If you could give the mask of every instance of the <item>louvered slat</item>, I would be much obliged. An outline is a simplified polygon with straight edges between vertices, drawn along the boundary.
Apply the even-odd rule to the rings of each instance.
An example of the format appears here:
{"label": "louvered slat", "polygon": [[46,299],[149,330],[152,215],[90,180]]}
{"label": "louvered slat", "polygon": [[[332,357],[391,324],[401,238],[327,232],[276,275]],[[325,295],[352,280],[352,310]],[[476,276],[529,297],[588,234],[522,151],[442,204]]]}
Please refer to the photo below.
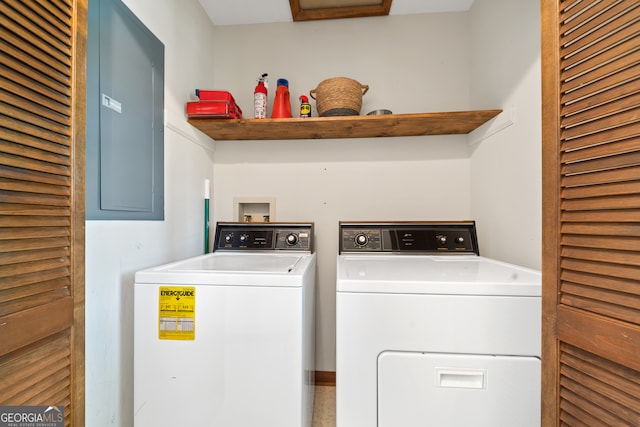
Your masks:
{"label": "louvered slat", "polygon": [[[638,58],[640,54],[637,47],[632,50],[627,50],[629,43],[634,43],[633,38],[624,44],[620,45],[617,50],[613,50],[608,53],[608,57],[597,57],[592,59],[600,61],[604,60],[606,63],[596,68],[589,68],[594,64],[591,62],[585,62],[579,67],[575,67],[567,78],[573,78],[566,82],[565,89],[571,97],[568,96],[564,99],[571,102],[580,97],[575,95],[581,92],[572,92],[585,86],[602,80],[612,75],[617,73],[616,80],[613,80],[614,84],[608,84],[612,87],[618,86],[620,81],[632,80],[634,78],[633,69],[637,66],[639,62]],[[636,32],[636,28],[630,28],[628,32]],[[622,52],[622,57],[615,54]],[[616,60],[607,61],[610,57]],[[631,37],[637,37],[636,33]]]}
{"label": "louvered slat", "polygon": [[[22,108],[16,108],[9,104],[0,104],[0,114],[15,120],[19,120],[27,125],[33,127],[45,129],[49,132],[57,133],[63,136],[70,137],[69,120],[67,117],[64,124],[57,123],[37,113],[43,111],[37,103],[33,105],[32,111],[26,110]],[[25,105],[22,99],[19,99],[12,103],[13,104]],[[58,120],[63,122],[63,119]]]}
{"label": "louvered slat", "polygon": [[4,295],[5,295],[7,301],[13,301],[22,298],[26,295],[33,295],[44,294],[66,288],[68,286],[68,282],[62,278],[44,281],[39,281],[31,285],[25,285],[15,288],[11,288],[5,289]]}
{"label": "louvered slat", "polygon": [[0,303],[0,316],[10,315],[11,314],[41,306],[49,301],[56,299],[69,298],[70,294],[66,286],[56,289],[47,291],[43,291],[42,288],[38,288],[39,293],[33,293],[25,292],[27,289],[21,289],[20,297],[11,299],[7,297],[3,303]]}
{"label": "louvered slat", "polygon": [[[565,9],[562,15],[562,31],[560,41],[563,46],[567,46],[589,35],[594,39],[593,31],[604,22],[611,19],[628,8],[634,6],[634,2],[630,2],[627,0],[617,0],[613,1],[587,1],[563,2],[563,9]],[[564,8],[565,4],[572,7]]]}
{"label": "louvered slat", "polygon": [[8,396],[14,396],[20,393],[31,384],[39,379],[41,375],[46,375],[47,370],[40,365],[42,359],[46,358],[47,362],[47,366],[63,366],[68,365],[69,353],[69,334],[63,333],[49,339],[37,346],[33,346],[26,349],[20,357],[9,357],[0,358],[0,367],[5,372],[13,372],[12,378],[6,377],[0,377],[0,389],[5,390]]}
{"label": "louvered slat", "polygon": [[615,266],[591,262],[583,260],[579,260],[567,258],[563,258],[560,265],[562,269],[585,272],[586,273],[609,275],[609,276],[622,279],[626,279],[637,280],[638,275],[638,271],[637,267],[623,266],[619,265]]}
{"label": "louvered slat", "polygon": [[47,194],[61,196],[70,196],[69,188],[64,186],[44,184],[36,182],[36,183],[27,181],[7,179],[0,178],[0,189],[5,190],[9,190],[20,192],[25,192],[39,194]]}
{"label": "louvered slat", "polygon": [[[8,265],[17,263],[35,261],[33,260],[41,261],[47,259],[62,259],[67,258],[70,254],[68,245],[66,246],[54,247],[50,248],[34,249],[9,252],[0,254],[0,264],[4,264]],[[64,240],[58,240],[60,243],[64,242]]]}
{"label": "louvered slat", "polygon": [[628,194],[634,194],[638,185],[640,185],[640,181],[627,181],[623,183],[605,184],[584,188],[579,187],[570,189],[563,191],[563,197],[574,199],[593,197],[599,197],[614,196]]}
{"label": "louvered slat", "polygon": [[543,224],[545,228],[543,266],[543,341],[543,426],[640,426],[640,267],[640,73],[640,2],[627,0],[543,0],[541,20],[543,44],[543,191],[545,210]]}
{"label": "louvered slat", "polygon": [[640,210],[628,209],[626,210],[620,210],[612,211],[608,210],[590,211],[585,211],[563,212],[561,215],[561,220],[564,224],[584,222],[587,223],[598,223],[606,221],[608,222],[625,223],[636,222],[640,214]]}
{"label": "louvered slat", "polygon": [[[625,126],[606,130],[591,134],[586,135],[570,140],[565,140],[563,144],[562,161],[564,165],[567,162],[574,161],[578,158],[594,158],[596,153],[599,156],[607,156],[611,150],[616,148],[604,144],[617,144],[615,145],[625,144],[630,140],[640,137],[640,127],[636,124]],[[580,153],[579,150],[585,150]]]}
{"label": "louvered slat", "polygon": [[[561,65],[563,72],[560,76],[565,80],[569,80],[581,70],[592,68],[584,64],[592,64],[607,63],[609,57],[596,57],[603,54],[609,55],[622,43],[631,41],[637,33],[637,28],[633,28],[638,18],[638,3],[622,1],[615,7],[610,8],[606,12],[596,16],[587,24],[580,27],[580,31],[573,32],[563,39],[563,58]],[[619,13],[625,13],[626,19],[614,19]],[[623,53],[634,49],[634,45],[626,49],[618,49]],[[575,69],[578,64],[582,64],[582,68]],[[596,28],[600,33],[593,33]]]}
{"label": "louvered slat", "polygon": [[[36,160],[22,156],[9,154],[0,152],[0,163],[14,168],[30,170],[37,173],[40,172],[55,175],[62,177],[69,176],[70,172],[69,168],[63,165],[58,165],[44,161]],[[44,152],[43,155],[47,155]]]}
{"label": "louvered slat", "polygon": [[[13,131],[19,134],[24,134],[27,138],[30,137],[40,138],[45,142],[51,142],[62,145],[69,145],[69,138],[64,135],[55,133],[47,132],[47,130],[30,124],[26,122],[23,122],[0,115],[0,128],[4,128],[8,131]],[[5,111],[11,111],[10,109],[6,108]]]}
{"label": "louvered slat", "polygon": [[[566,293],[559,299],[562,304],[578,308],[586,312],[596,312],[602,315],[614,315],[617,319],[628,322],[637,322],[640,318],[637,312],[634,308],[607,302],[602,300],[593,299],[594,294],[590,289],[587,297],[581,297],[578,292],[570,294]],[[564,286],[565,289],[579,290],[581,288],[572,288]],[[607,295],[605,293],[598,295],[599,298]]]}
{"label": "louvered slat", "polygon": [[[636,164],[632,157],[636,155],[640,146],[640,130],[628,128],[635,134],[630,138],[626,138],[608,140],[602,141],[603,140],[595,141],[601,143],[570,152],[566,152],[561,154],[562,163],[561,168],[563,174],[573,174],[572,168],[579,168],[588,167],[589,165],[585,163],[576,163],[580,162],[607,161],[614,160],[620,162],[619,165],[625,165]],[[624,158],[619,157],[615,159],[612,157],[620,154],[625,154]],[[577,141],[569,141],[566,145],[577,144]],[[604,135],[601,133],[598,135],[602,138]],[[612,168],[617,166],[614,164]]]}
{"label": "louvered slat", "polygon": [[[616,99],[606,104],[602,105],[602,108],[590,108],[572,115],[565,117],[564,124],[567,127],[571,127],[579,124],[593,121],[599,118],[606,117],[617,112],[626,110],[636,108],[640,105],[640,87],[637,92],[621,98]],[[637,56],[640,60],[640,51]]]}
{"label": "louvered slat", "polygon": [[[26,170],[18,168],[14,168],[7,166],[0,167],[0,177],[24,181],[62,186],[68,187],[70,181],[67,176],[55,175],[44,173],[40,173],[30,170]],[[0,211],[9,212],[9,210],[0,208]],[[16,210],[16,214],[20,213]]]}
{"label": "louvered slat", "polygon": [[[588,47],[596,44],[596,40],[599,40],[609,34],[615,34],[619,32],[626,32],[629,28],[637,19],[640,13],[635,3],[628,4],[621,6],[633,8],[614,21],[616,22],[608,22],[593,30],[588,38],[586,37],[578,38],[576,37],[580,34],[574,33],[571,39],[565,37],[562,41],[564,42],[564,51],[566,55],[571,55]],[[633,33],[626,33],[630,35]]]}
{"label": "louvered slat", "polygon": [[640,123],[640,108],[635,108],[635,109],[624,111],[620,111],[613,115],[604,116],[593,121],[567,128],[563,131],[562,137],[568,140],[571,139],[587,135],[593,135],[600,131],[607,130]]}
{"label": "louvered slat", "polygon": [[574,347],[563,344],[562,349],[561,366],[561,397],[572,403],[571,408],[581,408],[581,412],[573,410],[573,415],[580,418],[586,425],[594,425],[601,423],[608,426],[621,425],[635,426],[640,419],[640,386],[637,375],[631,370]]}
{"label": "louvered slat", "polygon": [[[632,309],[636,308],[633,294],[633,282],[620,280],[616,283],[610,283],[606,288],[601,284],[582,279],[589,279],[597,276],[584,274],[581,272],[567,272],[572,274],[563,274],[564,286],[571,289],[570,293],[575,295],[588,297],[592,298],[595,297],[600,301]],[[634,312],[633,317],[637,318],[640,314]],[[575,279],[573,282],[569,277]]]}
{"label": "louvered slat", "polygon": [[[14,83],[29,82],[26,88],[31,91],[46,96],[58,98],[61,102],[61,105],[56,105],[56,109],[67,105],[68,99],[63,98],[70,96],[70,90],[68,85],[58,81],[43,73],[42,70],[36,69],[31,65],[29,65],[24,62],[27,58],[14,48],[1,52],[2,59],[2,63],[6,70],[10,70],[14,73],[11,80],[5,79]],[[11,92],[10,87],[3,87],[7,92]],[[25,90],[21,88],[20,95]],[[21,85],[24,89],[24,84]]]}
{"label": "louvered slat", "polygon": [[[640,206],[640,157],[633,141],[639,134],[640,115],[638,106],[637,67],[639,59],[637,37],[640,32],[637,2],[613,1],[577,1],[563,3],[561,34],[561,116],[560,127],[562,172],[560,202],[564,220],[569,219],[567,212],[579,212],[585,221],[593,211],[625,211],[631,224],[615,224],[615,216],[599,215],[597,223],[562,223],[560,246],[560,304],[640,326],[640,299],[637,284],[640,262],[640,251],[637,236],[640,219],[627,214]],[[599,372],[567,355],[569,346],[563,345],[561,349],[560,381],[561,419],[592,425],[633,425],[640,420],[639,406],[640,393],[631,399],[614,387],[608,387],[600,382]],[[628,371],[634,377],[638,377],[638,371]],[[572,312],[576,321],[580,312]]]}
{"label": "louvered slat", "polygon": [[[37,148],[43,151],[59,154],[65,156],[71,156],[68,145],[55,143],[50,141],[16,132],[5,128],[0,128],[0,140],[21,144],[26,147]],[[0,176],[8,176],[9,171],[5,168],[0,169]]]}
{"label": "louvered slat", "polygon": [[14,298],[16,293],[25,292],[29,292],[24,290],[20,288],[30,289],[32,285],[43,284],[44,287],[49,281],[55,281],[63,287],[69,286],[69,271],[67,267],[63,266],[61,268],[22,274],[18,276],[10,278],[0,278],[0,290],[2,290],[7,299]]}
{"label": "louvered slat", "polygon": [[69,206],[69,198],[65,196],[46,195],[48,194],[41,195],[7,191],[0,191],[0,198],[8,203],[15,204],[29,204],[38,205],[61,206]]}
{"label": "louvered slat", "polygon": [[[585,169],[582,173],[565,176],[562,181],[563,187],[567,187],[567,193],[574,191],[578,186],[582,187],[588,185],[598,185],[607,183],[633,181],[640,178],[640,165],[636,166],[632,164],[630,166],[628,163],[621,165],[626,167],[618,167],[594,171]],[[624,156],[625,159],[629,160],[628,158],[633,156]],[[564,195],[569,197],[569,194]]]}
{"label": "louvered slat", "polygon": [[68,238],[59,238],[45,237],[47,238],[34,239],[4,240],[0,241],[0,252],[6,253],[4,252],[22,251],[26,250],[48,248],[63,247],[67,247],[71,244]]}
{"label": "louvered slat", "polygon": [[564,120],[570,119],[572,115],[589,109],[595,107],[606,104],[615,100],[629,96],[640,92],[640,87],[637,86],[635,79],[624,83],[601,92],[592,94],[587,98],[577,100],[570,104],[563,105]]}
{"label": "louvered slat", "polygon": [[[600,93],[609,93],[612,88],[637,80],[638,47],[637,36],[640,31],[640,8],[637,2],[620,1],[566,2],[561,29],[561,90],[562,94],[561,121],[562,176],[561,183],[561,207],[564,212],[613,211],[637,210],[640,206],[640,142],[635,138],[640,132],[640,110],[637,84],[632,85],[636,92],[624,95],[614,93],[611,101],[604,101]],[[629,272],[640,265],[640,253],[637,243],[630,236],[640,237],[640,217],[632,223],[617,224],[606,216],[601,216],[599,225],[564,224],[561,231],[561,266],[568,271],[579,272],[604,270],[614,277],[631,278]],[[602,287],[592,288],[588,282],[577,286],[570,282],[561,287],[563,303],[569,305],[573,304],[607,316],[616,316],[610,305],[616,298],[603,294]],[[630,307],[640,307],[640,295],[626,294]],[[623,316],[626,321],[638,318],[627,313]],[[590,97],[599,97],[595,102]]]}
{"label": "louvered slat", "polygon": [[562,240],[562,244],[566,246],[589,248],[599,248],[615,250],[640,252],[640,239],[631,237],[626,238],[601,236],[599,235],[571,235],[565,234]]}
{"label": "louvered slat", "polygon": [[0,278],[4,278],[13,276],[19,278],[19,274],[43,273],[48,270],[65,271],[60,269],[69,265],[66,259],[51,259],[37,260],[37,255],[32,256],[33,261],[3,266],[0,267]]}
{"label": "louvered slat", "polygon": [[[17,36],[12,32],[6,31],[3,38],[6,42],[2,43],[7,46],[14,46],[18,51],[23,51],[31,57],[30,62],[35,68],[39,65],[44,67],[52,72],[51,77],[61,82],[63,82],[71,77],[70,68],[69,70],[70,63],[67,61],[59,62],[54,58],[45,50],[40,47],[46,48],[46,46],[35,46],[21,38]],[[0,15],[0,26],[8,30],[10,28],[17,31],[21,31],[22,29],[5,16]]]}
{"label": "louvered slat", "polygon": [[[5,0],[0,3],[0,325],[0,404],[17,405],[64,405],[66,425],[82,420],[82,395],[73,390],[83,391],[82,323],[78,323],[79,330],[73,331],[74,309],[83,310],[83,302],[74,298],[82,295],[83,285],[73,277],[78,258],[72,247],[79,235],[73,214],[83,190],[76,184],[73,167],[80,164],[72,148],[80,145],[72,140],[85,121],[74,110],[84,111],[83,95],[76,99],[74,81],[83,84],[84,52],[74,49],[74,37],[86,37],[84,15],[79,27],[74,17],[76,0]],[[74,73],[74,59],[81,59],[79,73]],[[81,8],[86,14],[86,2],[80,1]],[[78,358],[71,349],[80,350]],[[74,376],[77,383],[72,389]]]}
{"label": "louvered slat", "polygon": [[[31,77],[34,81],[47,84],[61,93],[66,93],[71,94],[70,89],[71,76],[52,70],[50,74],[43,74],[41,70],[48,70],[47,64],[39,58],[35,58],[27,52],[24,51],[7,40],[0,40],[0,49],[3,65],[7,68],[18,70],[22,69],[26,71],[24,77]],[[68,100],[62,104],[68,105]]]}
{"label": "louvered slat", "polygon": [[603,209],[607,210],[616,209],[640,208],[640,195],[633,195],[633,196],[592,198],[587,200],[583,199],[565,199],[562,201],[561,208],[565,210],[586,210]]}
{"label": "louvered slat", "polygon": [[71,50],[69,40],[66,40],[66,45],[45,32],[40,26],[41,18],[34,15],[33,10],[26,8],[20,6],[21,0],[4,0],[3,14],[0,16],[0,20],[9,34],[6,39],[14,40],[16,45],[26,46],[27,43],[31,48],[24,50],[31,51],[35,57],[39,57],[48,58],[43,62],[51,62],[54,69],[70,75],[69,71],[71,63],[71,59],[70,54]]}
{"label": "louvered slat", "polygon": [[[49,88],[43,89],[39,82],[29,78],[18,77],[15,72],[7,71],[0,82],[4,90],[0,92],[0,102],[7,104],[6,111],[10,111],[8,107],[16,107],[21,110],[31,112],[33,116],[40,117],[40,120],[49,120],[56,126],[59,133],[68,134],[69,120],[69,107],[58,102],[64,98],[64,95],[57,93]],[[23,97],[13,97],[11,93],[19,93]]]}
{"label": "louvered slat", "polygon": [[36,0],[32,3],[37,3],[37,7],[32,7],[32,9],[38,11],[38,15],[51,22],[59,29],[61,36],[63,36],[62,41],[72,37],[72,30],[69,22],[69,18],[72,14],[72,4],[68,1],[51,2],[50,0]]}
{"label": "louvered slat", "polygon": [[70,34],[68,31],[70,27],[65,28],[58,25],[53,22],[42,15],[42,9],[34,8],[26,2],[18,0],[5,0],[15,11],[7,14],[24,28],[35,35],[35,37],[48,47],[60,52],[59,60],[63,61],[67,58],[71,58],[71,47],[68,41]]}
{"label": "louvered slat", "polygon": [[[32,242],[42,238],[63,237],[55,241],[61,246],[44,249],[34,249],[35,243],[21,245],[3,244],[6,249],[14,249],[0,256],[0,277],[9,282],[22,275],[30,275],[48,270],[66,271],[60,267],[69,265],[69,218],[56,216],[46,220],[30,213],[31,209],[40,206],[51,213],[51,207],[67,207],[71,205],[70,172],[71,101],[69,79],[71,75],[71,35],[70,15],[64,15],[62,5],[70,13],[69,4],[60,3],[44,7],[43,3],[29,6],[18,0],[9,0],[3,3],[0,15],[2,42],[13,47],[2,55],[2,90],[0,94],[0,135],[12,137],[10,141],[0,139],[0,201],[11,206],[25,206],[24,211],[5,216],[0,212],[0,241],[17,241]],[[31,307],[58,299],[61,295],[49,292],[39,296],[26,291],[22,298],[32,298]],[[0,304],[6,303],[6,297],[0,290]],[[44,12],[45,17],[38,16],[38,12]],[[12,301],[16,298],[14,286]]]}

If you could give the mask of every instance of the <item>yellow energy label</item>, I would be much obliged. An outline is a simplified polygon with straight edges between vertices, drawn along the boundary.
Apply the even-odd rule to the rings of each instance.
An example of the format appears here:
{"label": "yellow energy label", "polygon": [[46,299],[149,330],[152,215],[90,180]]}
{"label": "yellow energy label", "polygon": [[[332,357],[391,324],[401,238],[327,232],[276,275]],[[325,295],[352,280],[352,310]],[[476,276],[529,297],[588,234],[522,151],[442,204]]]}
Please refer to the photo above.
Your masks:
{"label": "yellow energy label", "polygon": [[160,286],[159,291],[159,339],[168,340],[195,340],[195,297],[196,291],[195,287]]}

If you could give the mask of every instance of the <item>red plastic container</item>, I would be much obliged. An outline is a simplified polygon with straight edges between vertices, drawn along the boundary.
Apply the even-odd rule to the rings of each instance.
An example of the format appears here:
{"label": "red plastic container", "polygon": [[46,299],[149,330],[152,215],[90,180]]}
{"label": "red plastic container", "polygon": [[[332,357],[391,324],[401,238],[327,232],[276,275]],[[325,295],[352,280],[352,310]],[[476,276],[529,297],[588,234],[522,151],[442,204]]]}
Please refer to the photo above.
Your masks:
{"label": "red plastic container", "polygon": [[290,93],[289,94],[288,81],[285,79],[278,79],[278,82],[271,117],[274,118],[292,118],[291,112]]}
{"label": "red plastic container", "polygon": [[226,101],[230,102],[235,103],[235,101],[232,95],[229,91],[217,90],[208,90],[196,89],[195,92],[196,96],[198,97],[200,101]]}
{"label": "red plastic container", "polygon": [[242,110],[236,104],[225,101],[195,101],[186,103],[186,113],[189,118],[194,118],[198,117],[203,118],[242,118]]}
{"label": "red plastic container", "polygon": [[204,90],[196,89],[196,95],[201,101],[192,101],[186,103],[186,113],[189,118],[193,118],[197,117],[204,118],[242,118],[242,111],[235,101],[230,92],[218,90]]}

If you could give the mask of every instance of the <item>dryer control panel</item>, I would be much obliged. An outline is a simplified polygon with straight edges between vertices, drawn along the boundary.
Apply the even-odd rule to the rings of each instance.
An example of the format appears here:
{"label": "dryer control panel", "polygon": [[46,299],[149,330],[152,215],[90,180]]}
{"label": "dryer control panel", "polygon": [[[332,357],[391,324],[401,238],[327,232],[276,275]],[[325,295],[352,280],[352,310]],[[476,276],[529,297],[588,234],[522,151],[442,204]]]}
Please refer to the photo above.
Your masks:
{"label": "dryer control panel", "polygon": [[312,252],[314,223],[247,223],[217,222],[213,251],[224,250],[271,250],[300,251]]}
{"label": "dryer control panel", "polygon": [[448,254],[459,253],[479,255],[476,230],[474,221],[460,221],[456,222],[340,222],[339,253],[391,252],[425,254]]}

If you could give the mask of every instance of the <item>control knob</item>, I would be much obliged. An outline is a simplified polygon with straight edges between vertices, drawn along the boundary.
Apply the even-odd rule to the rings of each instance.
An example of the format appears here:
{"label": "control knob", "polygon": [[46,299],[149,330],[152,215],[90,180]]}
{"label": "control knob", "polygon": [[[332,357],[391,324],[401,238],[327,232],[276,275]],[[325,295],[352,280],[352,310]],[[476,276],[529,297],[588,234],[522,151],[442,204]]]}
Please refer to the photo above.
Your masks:
{"label": "control knob", "polygon": [[367,235],[363,233],[360,233],[355,236],[354,241],[356,245],[357,246],[361,247],[366,245],[368,243],[368,239],[369,240]]}
{"label": "control knob", "polygon": [[233,233],[229,233],[225,235],[224,240],[227,244],[232,242],[233,238]]}
{"label": "control knob", "polygon": [[441,245],[446,245],[447,241],[447,236],[445,235],[440,235],[436,237],[438,241]]}
{"label": "control knob", "polygon": [[249,238],[249,235],[247,234],[242,234],[240,237],[240,242],[242,243],[246,243]]}
{"label": "control knob", "polygon": [[464,241],[464,237],[460,236],[455,239],[456,243],[461,244],[463,244],[465,240]]}
{"label": "control knob", "polygon": [[291,246],[295,246],[298,242],[298,236],[294,233],[290,233],[285,237],[285,241],[287,245]]}

